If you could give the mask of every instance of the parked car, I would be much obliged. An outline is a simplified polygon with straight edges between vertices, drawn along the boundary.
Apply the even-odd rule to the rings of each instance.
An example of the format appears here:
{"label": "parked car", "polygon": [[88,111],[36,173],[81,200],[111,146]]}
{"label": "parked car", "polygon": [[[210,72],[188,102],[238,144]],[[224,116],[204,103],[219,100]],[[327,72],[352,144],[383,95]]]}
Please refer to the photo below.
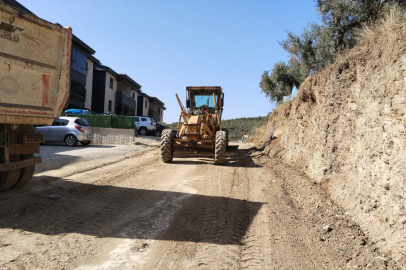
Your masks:
{"label": "parked car", "polygon": [[64,113],[68,115],[68,116],[72,114],[91,114],[91,111],[90,110],[78,109],[68,109],[67,111],[66,109]]}
{"label": "parked car", "polygon": [[46,143],[47,142],[64,142],[68,146],[75,146],[79,141],[82,145],[86,145],[90,144],[94,137],[92,125],[91,127],[86,120],[81,118],[75,117],[60,117],[55,119],[52,126],[39,126],[35,127],[37,133],[44,133]]}
{"label": "parked car", "polygon": [[156,128],[156,123],[153,119],[149,117],[135,116],[134,118],[136,127],[138,131],[138,134],[142,136],[145,136],[149,134],[155,134]]}
{"label": "parked car", "polygon": [[170,128],[166,126],[158,123],[157,122],[156,127],[155,136],[160,137],[162,133],[162,132],[164,129],[168,129]]}

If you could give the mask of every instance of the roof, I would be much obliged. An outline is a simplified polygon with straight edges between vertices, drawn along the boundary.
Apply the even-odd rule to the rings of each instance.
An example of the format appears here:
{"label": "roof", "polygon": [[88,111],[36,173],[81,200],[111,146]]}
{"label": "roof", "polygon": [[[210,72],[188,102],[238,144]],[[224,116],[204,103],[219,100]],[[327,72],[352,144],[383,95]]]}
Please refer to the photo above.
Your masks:
{"label": "roof", "polygon": [[29,13],[36,16],[36,15],[24,6],[17,1],[15,0],[0,0],[0,2],[2,2],[6,4],[10,5],[25,12]]}
{"label": "roof", "polygon": [[188,86],[187,85],[186,90],[191,91],[218,91],[222,92],[222,88],[219,86]]}
{"label": "roof", "polygon": [[96,51],[89,46],[80,39],[77,36],[73,35],[72,41],[77,43],[78,45],[82,47],[87,51],[90,53],[88,54],[94,54]]}
{"label": "roof", "polygon": [[100,65],[101,65],[101,62],[96,58],[92,55],[91,55],[87,58],[90,60],[94,63]]}
{"label": "roof", "polygon": [[154,102],[162,106],[166,105],[156,97],[151,97],[150,100],[150,102]]}
{"label": "roof", "polygon": [[105,71],[110,73],[116,77],[116,78],[120,75],[117,73],[109,67],[107,66],[96,64],[94,66],[94,70],[101,71]]}
{"label": "roof", "polygon": [[151,99],[151,97],[145,93],[139,93],[138,96],[143,96],[149,99]]}
{"label": "roof", "polygon": [[125,83],[133,88],[136,88],[133,90],[137,90],[141,92],[141,87],[143,87],[132,79],[132,78],[125,74],[119,74],[117,80]]}

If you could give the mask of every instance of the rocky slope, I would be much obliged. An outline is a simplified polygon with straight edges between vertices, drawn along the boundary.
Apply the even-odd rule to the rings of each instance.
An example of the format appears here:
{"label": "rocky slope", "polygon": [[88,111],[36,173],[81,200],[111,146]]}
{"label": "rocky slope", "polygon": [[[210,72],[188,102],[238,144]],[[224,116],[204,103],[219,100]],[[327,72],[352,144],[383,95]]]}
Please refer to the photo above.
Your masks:
{"label": "rocky slope", "polygon": [[361,45],[347,53],[327,69],[306,79],[300,88],[297,96],[293,102],[279,107],[270,118],[268,129],[278,121],[279,142],[269,154],[279,156],[286,162],[302,170],[329,193],[335,202],[342,206],[373,240],[379,248],[392,254],[399,264],[406,266],[406,199],[406,125],[405,121],[406,103],[406,33],[405,20],[392,14],[385,23],[376,28],[366,32]]}

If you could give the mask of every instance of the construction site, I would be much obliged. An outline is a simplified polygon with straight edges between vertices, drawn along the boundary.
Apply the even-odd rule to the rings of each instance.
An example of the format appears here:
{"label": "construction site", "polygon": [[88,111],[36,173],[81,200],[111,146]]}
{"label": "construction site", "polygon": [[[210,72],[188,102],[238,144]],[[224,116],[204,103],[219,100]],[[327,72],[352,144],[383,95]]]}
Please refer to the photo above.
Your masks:
{"label": "construction site", "polygon": [[[379,25],[364,30],[361,42],[321,71],[306,77],[293,100],[282,103],[269,114],[268,122],[245,141],[230,141],[229,130],[222,125],[223,117],[231,91],[221,86],[185,86],[187,95],[172,93],[179,119],[176,130],[164,128],[160,137],[135,135],[136,130],[130,130],[130,143],[114,144],[90,144],[90,134],[82,141],[83,147],[73,147],[47,142],[43,133],[34,132],[34,125],[52,125],[53,119],[61,114],[69,91],[68,73],[71,30],[16,10],[0,2],[0,19],[13,16],[20,28],[7,25],[9,34],[0,36],[0,42],[15,42],[17,32],[30,23],[40,32],[39,38],[48,38],[55,44],[55,52],[47,58],[37,54],[34,62],[17,56],[1,52],[0,87],[0,245],[0,270],[45,269],[285,269],[360,269],[399,270],[406,269],[406,123],[406,15],[391,13]],[[12,100],[12,78],[19,72],[27,72],[26,82],[40,78],[42,98],[18,102]],[[56,62],[55,67],[38,61]]]}

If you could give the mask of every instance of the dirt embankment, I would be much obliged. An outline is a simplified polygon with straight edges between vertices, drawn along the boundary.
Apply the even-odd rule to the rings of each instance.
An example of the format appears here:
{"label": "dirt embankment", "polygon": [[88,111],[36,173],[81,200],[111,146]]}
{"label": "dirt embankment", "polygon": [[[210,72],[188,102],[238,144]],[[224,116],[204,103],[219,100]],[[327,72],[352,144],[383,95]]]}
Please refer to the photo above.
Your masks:
{"label": "dirt embankment", "polygon": [[329,193],[335,202],[345,208],[354,219],[382,250],[389,252],[401,265],[406,266],[406,179],[406,126],[405,122],[406,102],[406,29],[402,20],[392,17],[384,25],[366,34],[361,45],[349,52],[338,61],[325,70],[308,78],[301,86],[297,96],[293,102],[277,109],[274,117],[270,117],[268,129],[278,120],[278,130],[280,142],[269,154],[279,156],[286,162],[302,170]]}

